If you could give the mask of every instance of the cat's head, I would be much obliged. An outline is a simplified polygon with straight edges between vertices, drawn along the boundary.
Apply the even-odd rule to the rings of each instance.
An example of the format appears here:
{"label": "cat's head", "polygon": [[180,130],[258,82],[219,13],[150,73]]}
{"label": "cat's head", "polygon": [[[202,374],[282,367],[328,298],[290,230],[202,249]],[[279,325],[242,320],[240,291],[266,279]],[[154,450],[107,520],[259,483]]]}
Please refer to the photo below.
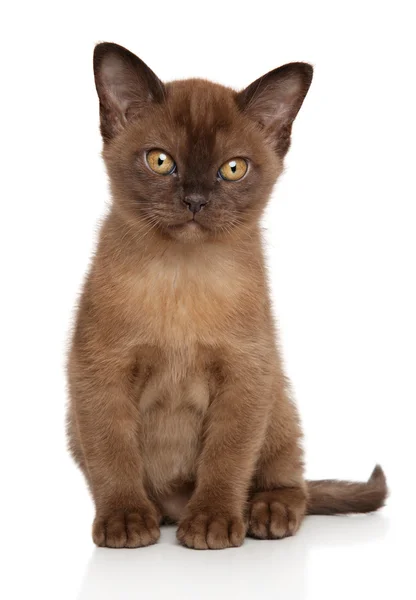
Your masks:
{"label": "cat's head", "polygon": [[204,80],[192,79],[164,84],[138,57],[118,45],[104,42],[96,46],[94,54],[94,73],[100,104],[101,131],[104,142],[103,154],[109,174],[115,207],[131,226],[144,234],[151,229],[163,236],[187,242],[225,238],[247,231],[259,219],[275,182],[283,167],[283,159],[290,145],[291,127],[309,88],[312,78],[312,67],[304,63],[292,63],[271,71],[240,92]]}

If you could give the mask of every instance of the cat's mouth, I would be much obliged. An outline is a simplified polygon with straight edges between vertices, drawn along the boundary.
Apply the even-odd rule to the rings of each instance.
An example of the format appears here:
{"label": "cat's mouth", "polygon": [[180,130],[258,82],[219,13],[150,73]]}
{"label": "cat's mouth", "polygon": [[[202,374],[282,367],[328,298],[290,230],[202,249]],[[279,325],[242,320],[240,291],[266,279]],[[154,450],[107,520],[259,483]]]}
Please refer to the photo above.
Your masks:
{"label": "cat's mouth", "polygon": [[182,223],[174,224],[170,225],[170,228],[175,229],[207,229],[202,223],[194,218],[192,218]]}
{"label": "cat's mouth", "polygon": [[210,232],[209,228],[202,224],[199,220],[191,218],[189,220],[179,223],[169,225],[167,229],[171,237],[182,242],[196,242],[204,240]]}

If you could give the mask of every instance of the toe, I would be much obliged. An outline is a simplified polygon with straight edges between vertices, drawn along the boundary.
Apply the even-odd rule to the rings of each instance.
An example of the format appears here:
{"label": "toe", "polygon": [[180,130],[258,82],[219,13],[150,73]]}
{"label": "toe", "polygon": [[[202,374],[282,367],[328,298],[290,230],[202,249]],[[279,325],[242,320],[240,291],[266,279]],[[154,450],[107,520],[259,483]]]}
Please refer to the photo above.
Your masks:
{"label": "toe", "polygon": [[247,527],[243,520],[235,518],[231,520],[229,528],[229,537],[232,547],[238,547],[242,545],[244,541],[246,534]]}
{"label": "toe", "polygon": [[261,539],[266,539],[268,536],[268,528],[270,520],[270,508],[267,502],[259,501],[261,502],[253,502],[251,507],[250,522],[250,531],[252,535]]}
{"label": "toe", "polygon": [[94,543],[98,546],[101,547],[105,546],[105,520],[101,518],[96,518],[93,524],[92,535]]}
{"label": "toe", "polygon": [[279,539],[287,536],[288,524],[287,512],[286,508],[282,503],[278,502],[272,502],[270,505],[270,510],[271,516],[269,525],[269,529],[270,537]]}
{"label": "toe", "polygon": [[127,535],[124,514],[117,514],[108,518],[106,526],[106,546],[112,548],[120,548],[125,547],[127,540]]}
{"label": "toe", "polygon": [[228,521],[222,518],[211,521],[208,528],[206,541],[210,549],[222,549],[230,546],[230,543],[228,535]]}

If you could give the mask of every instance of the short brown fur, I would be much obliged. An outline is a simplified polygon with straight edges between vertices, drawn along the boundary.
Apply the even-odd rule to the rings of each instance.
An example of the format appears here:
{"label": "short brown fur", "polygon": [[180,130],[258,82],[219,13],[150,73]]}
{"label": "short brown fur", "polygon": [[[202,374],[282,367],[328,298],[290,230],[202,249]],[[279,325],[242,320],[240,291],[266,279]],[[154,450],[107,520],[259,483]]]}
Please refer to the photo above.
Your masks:
{"label": "short brown fur", "polygon": [[[113,204],[101,230],[99,242],[79,304],[68,363],[69,392],[68,431],[71,452],[86,478],[97,508],[92,537],[99,547],[138,547],[157,542],[162,520],[178,522],[177,537],[182,544],[196,549],[240,546],[247,534],[257,538],[281,538],[296,533],[306,513],[323,514],[372,511],[383,505],[386,495],[385,477],[379,466],[367,483],[326,481],[304,482],[300,423],[277,349],[258,223],[289,148],[292,123],[310,86],[312,67],[296,62],[273,71],[239,93],[203,80],[178,81],[164,85],[140,59],[115,44],[100,44],[95,49],[94,64],[104,143],[103,155],[110,178]],[[168,176],[155,175],[145,164],[147,150],[158,147],[174,156],[178,172]],[[223,162],[235,156],[248,158],[248,175],[238,182],[221,182],[216,173]],[[204,208],[191,218],[184,201],[191,196],[204,199]]]}

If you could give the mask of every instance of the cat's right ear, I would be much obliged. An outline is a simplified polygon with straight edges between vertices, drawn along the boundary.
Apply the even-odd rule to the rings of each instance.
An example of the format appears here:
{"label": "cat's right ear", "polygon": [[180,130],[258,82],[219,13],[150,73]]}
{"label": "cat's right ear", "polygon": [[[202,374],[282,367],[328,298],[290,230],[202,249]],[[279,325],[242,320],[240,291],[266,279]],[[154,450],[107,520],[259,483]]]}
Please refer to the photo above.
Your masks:
{"label": "cat's right ear", "polygon": [[163,84],[148,66],[135,55],[123,47],[112,43],[100,43],[95,47],[93,61],[95,82],[100,104],[100,127],[104,141],[109,141],[124,129],[128,122],[137,119],[151,102],[163,102],[165,95],[165,89]]}

